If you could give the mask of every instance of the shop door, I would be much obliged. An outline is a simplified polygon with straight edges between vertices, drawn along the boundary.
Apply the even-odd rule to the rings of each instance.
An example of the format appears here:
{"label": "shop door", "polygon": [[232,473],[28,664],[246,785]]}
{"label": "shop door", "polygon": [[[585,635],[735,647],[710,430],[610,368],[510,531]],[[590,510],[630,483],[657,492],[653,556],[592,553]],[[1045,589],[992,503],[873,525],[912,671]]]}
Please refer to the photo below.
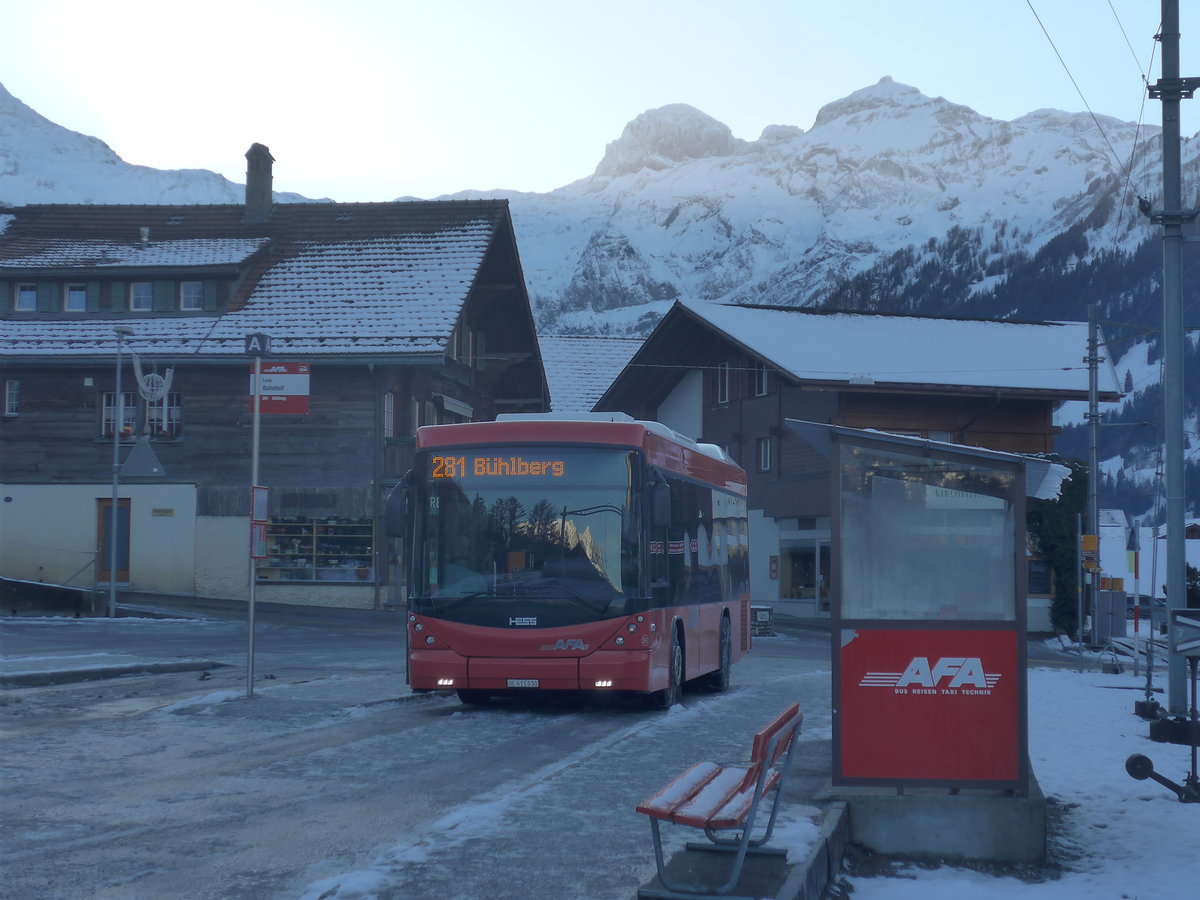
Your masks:
{"label": "shop door", "polygon": [[830,611],[829,590],[829,579],[831,567],[830,545],[827,540],[818,540],[804,546],[792,548],[790,552],[789,567],[791,579],[789,596],[802,599],[817,599],[819,611]]}

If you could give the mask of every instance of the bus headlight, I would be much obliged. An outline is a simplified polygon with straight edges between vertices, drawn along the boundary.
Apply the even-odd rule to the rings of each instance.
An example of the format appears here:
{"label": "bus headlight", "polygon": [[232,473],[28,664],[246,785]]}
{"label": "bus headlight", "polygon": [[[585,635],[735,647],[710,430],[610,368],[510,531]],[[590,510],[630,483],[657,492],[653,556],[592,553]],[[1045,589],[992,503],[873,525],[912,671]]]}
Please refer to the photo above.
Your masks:
{"label": "bus headlight", "polygon": [[434,635],[430,634],[425,639],[425,643],[428,645],[432,645],[436,643],[436,639]]}
{"label": "bus headlight", "polygon": [[624,646],[625,642],[625,638],[619,635],[615,637],[614,643],[618,646]]}

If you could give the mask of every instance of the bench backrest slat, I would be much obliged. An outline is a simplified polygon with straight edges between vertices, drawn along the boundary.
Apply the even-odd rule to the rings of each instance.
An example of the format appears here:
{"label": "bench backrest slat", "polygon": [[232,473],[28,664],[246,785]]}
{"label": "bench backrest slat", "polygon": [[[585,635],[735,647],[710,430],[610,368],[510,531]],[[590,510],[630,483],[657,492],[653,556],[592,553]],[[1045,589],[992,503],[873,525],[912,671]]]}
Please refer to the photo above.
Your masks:
{"label": "bench backrest slat", "polygon": [[755,735],[752,744],[751,763],[740,788],[744,790],[751,788],[757,782],[762,767],[773,768],[786,753],[804,718],[798,702],[786,709]]}

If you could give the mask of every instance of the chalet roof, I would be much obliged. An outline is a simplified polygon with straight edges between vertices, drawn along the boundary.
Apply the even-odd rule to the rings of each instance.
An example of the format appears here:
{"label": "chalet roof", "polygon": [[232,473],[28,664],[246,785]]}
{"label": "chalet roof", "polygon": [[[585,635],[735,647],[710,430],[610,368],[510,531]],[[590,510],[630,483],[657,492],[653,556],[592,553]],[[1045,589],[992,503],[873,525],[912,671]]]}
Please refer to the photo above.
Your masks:
{"label": "chalet roof", "polygon": [[556,413],[576,413],[592,411],[596,403],[624,368],[632,356],[642,346],[643,338],[589,336],[543,336],[539,339],[551,398],[551,410]]}
{"label": "chalet roof", "polygon": [[64,359],[111,353],[115,345],[114,324],[131,326],[138,351],[167,355],[242,356],[244,335],[257,332],[271,334],[277,352],[310,356],[441,354],[489,251],[502,233],[512,247],[515,276],[520,281],[506,200],[341,204],[323,203],[277,204],[262,223],[246,223],[242,205],[147,206],[53,205],[17,207],[0,221],[0,277],[12,280],[42,276],[136,278],[164,268],[242,265],[242,279],[228,309],[219,315],[64,314],[0,319],[0,351],[7,355]]}
{"label": "chalet roof", "polygon": [[270,241],[264,238],[186,239],[131,244],[104,240],[53,239],[29,245],[25,255],[20,255],[23,248],[16,242],[5,248],[7,254],[0,258],[0,273],[17,271],[24,272],[47,269],[54,270],[69,268],[114,268],[133,269],[226,265],[242,263]]}
{"label": "chalet roof", "polygon": [[[777,307],[744,306],[678,301],[659,325],[656,334],[686,319],[696,323],[800,382],[883,388],[965,388],[1054,394],[1060,399],[1087,398],[1087,324],[1074,322],[1031,323],[937,317],[837,312]],[[1121,390],[1110,362],[1100,367],[1100,399],[1115,400]],[[632,361],[632,368],[652,364],[654,333]]]}

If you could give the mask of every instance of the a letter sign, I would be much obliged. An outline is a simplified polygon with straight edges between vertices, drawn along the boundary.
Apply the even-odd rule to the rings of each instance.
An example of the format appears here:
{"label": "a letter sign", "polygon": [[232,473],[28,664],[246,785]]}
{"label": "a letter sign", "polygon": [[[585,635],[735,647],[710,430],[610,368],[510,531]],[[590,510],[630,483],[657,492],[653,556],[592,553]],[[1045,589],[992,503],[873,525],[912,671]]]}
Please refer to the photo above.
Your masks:
{"label": "a letter sign", "polygon": [[[264,414],[272,413],[305,414],[309,412],[309,387],[310,367],[309,363],[273,361],[261,364],[260,389],[260,411]],[[254,391],[254,368],[251,366],[249,392],[252,405]]]}
{"label": "a letter sign", "polygon": [[271,354],[271,339],[269,335],[258,333],[246,335],[244,339],[244,351],[247,355],[254,356],[266,356]]}

